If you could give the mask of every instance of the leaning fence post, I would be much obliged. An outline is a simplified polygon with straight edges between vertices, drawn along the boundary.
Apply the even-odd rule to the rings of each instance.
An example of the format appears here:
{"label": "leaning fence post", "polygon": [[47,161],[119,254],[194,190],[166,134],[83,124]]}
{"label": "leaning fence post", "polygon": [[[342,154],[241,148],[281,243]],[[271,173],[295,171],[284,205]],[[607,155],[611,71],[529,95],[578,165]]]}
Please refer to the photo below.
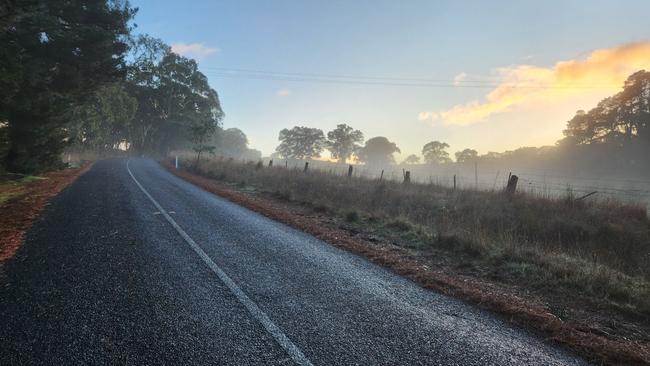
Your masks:
{"label": "leaning fence post", "polygon": [[353,166],[351,165],[349,165],[348,172],[348,178],[351,178],[352,176],[353,170]]}
{"label": "leaning fence post", "polygon": [[589,197],[593,195],[598,193],[598,191],[593,191],[589,193],[575,199],[574,201],[579,201]]}
{"label": "leaning fence post", "polygon": [[384,173],[384,172],[383,168],[380,175],[379,181],[382,181]]}
{"label": "leaning fence post", "polygon": [[511,175],[508,181],[505,192],[511,195],[515,193],[518,181],[518,177],[515,175]]}
{"label": "leaning fence post", "polygon": [[307,162],[305,162],[304,170],[302,171],[307,172],[308,170],[309,163]]}

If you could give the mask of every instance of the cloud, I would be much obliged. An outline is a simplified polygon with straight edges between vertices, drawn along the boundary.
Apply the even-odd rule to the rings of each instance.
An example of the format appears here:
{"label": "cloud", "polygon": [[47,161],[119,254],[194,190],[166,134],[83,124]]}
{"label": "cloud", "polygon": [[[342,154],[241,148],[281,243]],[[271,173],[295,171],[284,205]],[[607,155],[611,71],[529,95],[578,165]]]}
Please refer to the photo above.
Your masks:
{"label": "cloud", "polygon": [[423,121],[429,120],[433,121],[440,117],[439,116],[438,113],[432,112],[419,112],[418,115],[418,120]]}
{"label": "cloud", "polygon": [[497,85],[485,97],[483,101],[477,100],[454,106],[450,109],[438,112],[419,112],[420,120],[440,118],[447,125],[469,125],[483,121],[494,115],[561,102],[566,102],[579,97],[591,96],[601,98],[620,90],[625,79],[634,72],[643,69],[650,69],[650,42],[629,43],[618,47],[594,50],[586,58],[579,60],[560,61],[550,68],[527,65],[500,68],[495,70],[498,80]]}
{"label": "cloud", "polygon": [[467,74],[464,72],[462,72],[454,77],[454,85],[457,86],[461,84],[467,77]]}
{"label": "cloud", "polygon": [[217,53],[221,50],[217,48],[209,47],[202,43],[175,43],[171,45],[172,52],[176,53],[180,55],[191,57],[197,59],[201,59]]}
{"label": "cloud", "polygon": [[278,90],[276,93],[277,96],[284,97],[289,96],[291,93],[291,91],[286,89],[280,89],[282,90]]}

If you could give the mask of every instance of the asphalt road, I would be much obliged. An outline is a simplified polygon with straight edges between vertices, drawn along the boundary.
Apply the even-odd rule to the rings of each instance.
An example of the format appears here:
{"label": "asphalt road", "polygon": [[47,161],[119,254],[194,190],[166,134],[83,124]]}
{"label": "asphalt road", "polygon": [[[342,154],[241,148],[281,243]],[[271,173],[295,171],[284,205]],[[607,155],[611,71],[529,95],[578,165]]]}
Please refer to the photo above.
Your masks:
{"label": "asphalt road", "polygon": [[424,289],[357,256],[344,252],[308,235],[271,220],[204,191],[172,175],[151,160],[136,159],[120,160],[101,161],[56,198],[29,232],[23,248],[0,269],[0,364],[282,364],[337,364],[520,365],[583,365],[580,359],[484,311]]}

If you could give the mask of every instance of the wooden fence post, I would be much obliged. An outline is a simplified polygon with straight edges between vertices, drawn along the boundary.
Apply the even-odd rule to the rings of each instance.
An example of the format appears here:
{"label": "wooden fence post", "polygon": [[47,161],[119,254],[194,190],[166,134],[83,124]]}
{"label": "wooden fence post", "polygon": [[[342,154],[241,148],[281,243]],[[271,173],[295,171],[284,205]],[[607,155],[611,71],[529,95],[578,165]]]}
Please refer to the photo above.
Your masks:
{"label": "wooden fence post", "polygon": [[268,167],[272,167],[273,165],[273,159],[270,159],[268,165]]}
{"label": "wooden fence post", "polygon": [[383,178],[384,172],[384,170],[382,169],[379,180],[381,182]]}
{"label": "wooden fence post", "polygon": [[403,183],[405,184],[409,184],[411,180],[410,171],[404,171],[404,179]]}
{"label": "wooden fence post", "polygon": [[518,177],[515,175],[511,175],[508,181],[505,192],[510,195],[515,194],[518,181]]}
{"label": "wooden fence post", "polygon": [[308,170],[309,162],[305,162],[304,170],[302,171],[307,172]]}
{"label": "wooden fence post", "polygon": [[351,165],[349,165],[348,172],[348,178],[351,178],[353,173],[353,166]]}
{"label": "wooden fence post", "polygon": [[456,191],[456,175],[454,175],[453,178],[453,190]]}

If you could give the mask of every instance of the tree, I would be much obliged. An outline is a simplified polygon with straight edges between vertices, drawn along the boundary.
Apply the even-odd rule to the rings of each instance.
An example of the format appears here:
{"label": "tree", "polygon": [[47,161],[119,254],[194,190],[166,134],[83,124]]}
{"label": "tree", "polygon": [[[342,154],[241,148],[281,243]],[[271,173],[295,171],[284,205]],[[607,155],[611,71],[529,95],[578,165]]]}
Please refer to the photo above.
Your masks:
{"label": "tree", "polygon": [[8,121],[9,150],[4,162],[12,171],[29,172],[43,170],[60,164],[60,155],[65,143],[65,126],[70,117],[70,106],[82,104],[99,85],[121,79],[124,75],[124,55],[127,49],[126,38],[130,31],[128,23],[135,12],[126,2],[109,0],[16,0],[2,12],[0,40],[0,120]]}
{"label": "tree", "polygon": [[357,160],[371,166],[382,166],[395,163],[393,154],[401,152],[395,143],[391,142],[385,137],[379,137],[374,137],[368,140],[363,147],[358,150],[356,154]]}
{"label": "tree", "polygon": [[403,164],[411,165],[412,164],[418,164],[420,161],[420,157],[414,154],[412,154],[408,156],[402,163]]}
{"label": "tree", "polygon": [[248,139],[244,132],[237,128],[231,128],[219,131],[216,135],[216,143],[218,147],[218,153],[224,156],[238,158],[243,156],[248,151]]}
{"label": "tree", "polygon": [[328,132],[327,137],[328,139],[326,143],[327,148],[331,153],[332,158],[336,159],[340,163],[344,164],[352,155],[356,151],[362,146],[357,144],[363,141],[364,137],[362,132],[354,129],[346,124],[338,124],[336,129]]}
{"label": "tree", "polygon": [[646,143],[650,143],[650,72],[642,70],[633,74],[625,81],[622,92],[618,93],[616,97],[618,100],[618,119],[615,128],[623,131],[627,140],[631,140],[633,136],[640,138]]}
{"label": "tree", "polygon": [[[131,129],[131,140],[133,149],[139,152],[150,152],[164,155],[173,149],[185,147],[190,143],[194,149],[199,148],[198,155],[205,151],[213,151],[207,144],[217,130],[224,116],[217,92],[211,88],[205,75],[198,71],[197,62],[173,53],[169,47],[161,41],[147,36],[140,36],[133,44],[133,62],[130,66],[128,76],[129,89],[138,101],[138,108]],[[201,132],[207,135],[200,136]]]}
{"label": "tree", "polygon": [[261,159],[262,155],[260,151],[248,148],[248,138],[244,132],[237,128],[229,128],[224,130],[218,130],[213,139],[215,144],[217,147],[217,154],[222,156],[254,161]]}
{"label": "tree", "polygon": [[284,129],[280,131],[279,137],[280,145],[275,149],[283,158],[304,159],[308,159],[316,157],[320,157],[320,154],[324,148],[326,139],[322,130],[316,128],[302,127],[296,126],[291,129]]}
{"label": "tree", "polygon": [[208,115],[203,115],[194,121],[190,129],[191,131],[191,140],[194,145],[193,149],[197,154],[195,166],[199,164],[202,153],[207,152],[214,152],[215,146],[208,143],[210,138],[218,127],[218,123]]}
{"label": "tree", "polygon": [[633,141],[638,140],[644,144],[650,143],[650,72],[642,70],[631,75],[625,82],[622,91],[599,102],[597,106],[587,112],[579,111],[567,124],[567,128],[563,131],[566,138],[561,143],[571,145],[586,145],[600,143],[621,146],[630,145]]}
{"label": "tree", "polygon": [[444,150],[450,147],[447,143],[437,141],[433,141],[424,145],[422,150],[422,154],[426,163],[433,164],[441,164],[450,162],[449,154]]}
{"label": "tree", "polygon": [[456,152],[455,154],[456,160],[458,163],[463,163],[472,162],[476,161],[478,154],[479,153],[475,150],[471,149],[464,149],[464,150]]}
{"label": "tree", "polygon": [[137,107],[137,101],[126,92],[122,83],[113,83],[102,86],[83,104],[73,109],[73,116],[67,130],[67,137],[70,142],[83,148],[90,149],[100,152],[118,148],[119,144],[128,142],[128,131]]}

